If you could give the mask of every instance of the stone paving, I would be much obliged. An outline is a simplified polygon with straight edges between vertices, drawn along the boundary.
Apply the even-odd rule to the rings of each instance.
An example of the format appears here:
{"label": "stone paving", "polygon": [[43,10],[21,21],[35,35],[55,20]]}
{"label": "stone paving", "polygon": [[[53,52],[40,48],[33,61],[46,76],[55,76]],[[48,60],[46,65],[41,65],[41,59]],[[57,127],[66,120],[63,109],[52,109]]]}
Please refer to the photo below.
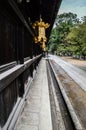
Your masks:
{"label": "stone paving", "polygon": [[38,70],[36,78],[35,78],[33,83],[31,87],[30,88],[27,100],[25,106],[24,110],[21,115],[20,119],[17,125],[16,130],[52,130],[51,112],[50,105],[49,92],[48,87],[47,72],[46,67],[46,63],[45,59],[42,59],[41,64],[40,62],[39,70]]}
{"label": "stone paving", "polygon": [[[59,59],[60,57],[58,59],[58,57],[56,58],[55,56],[51,59],[53,59],[52,62],[54,66],[55,70],[55,72],[56,72],[59,79],[68,97],[77,116],[80,121],[81,124],[83,128],[83,130],[86,130],[86,115],[83,113],[86,113],[86,91],[83,91],[85,90],[86,82],[85,83],[86,79],[86,71],[84,71],[78,68],[76,68],[73,63],[77,64],[76,65],[76,66],[79,65],[83,64],[81,65],[86,66],[86,61],[81,61],[76,59],[72,59],[71,57],[61,57],[61,59],[63,58],[65,61],[70,62],[68,63],[66,64],[65,62]],[[72,73],[72,77],[74,77],[74,79],[72,79],[69,75],[68,77],[67,73]],[[79,83],[78,83],[76,83],[76,80],[77,79],[79,78],[79,80],[77,80],[78,81]],[[83,85],[82,86],[84,85],[84,88],[82,89],[83,88],[79,85]],[[55,62],[54,61],[54,57],[56,62],[56,59],[57,59],[57,63]],[[72,66],[69,63],[71,63],[73,64]],[[82,82],[82,81],[84,77],[84,81]],[[64,71],[66,68],[66,72]],[[80,83],[81,83],[82,84],[79,84]]]}

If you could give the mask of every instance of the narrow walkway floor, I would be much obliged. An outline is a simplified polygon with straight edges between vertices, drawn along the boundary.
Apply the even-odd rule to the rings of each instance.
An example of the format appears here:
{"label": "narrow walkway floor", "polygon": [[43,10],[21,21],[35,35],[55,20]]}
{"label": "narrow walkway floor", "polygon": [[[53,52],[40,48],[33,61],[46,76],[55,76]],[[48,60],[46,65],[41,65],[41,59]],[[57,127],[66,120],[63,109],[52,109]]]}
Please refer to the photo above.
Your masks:
{"label": "narrow walkway floor", "polygon": [[46,67],[46,63],[45,59],[42,59],[39,66],[39,69],[33,83],[30,88],[27,100],[25,106],[24,111],[23,111],[19,121],[17,125],[16,130],[52,130],[51,112],[50,105],[49,92],[48,85],[47,72]]}

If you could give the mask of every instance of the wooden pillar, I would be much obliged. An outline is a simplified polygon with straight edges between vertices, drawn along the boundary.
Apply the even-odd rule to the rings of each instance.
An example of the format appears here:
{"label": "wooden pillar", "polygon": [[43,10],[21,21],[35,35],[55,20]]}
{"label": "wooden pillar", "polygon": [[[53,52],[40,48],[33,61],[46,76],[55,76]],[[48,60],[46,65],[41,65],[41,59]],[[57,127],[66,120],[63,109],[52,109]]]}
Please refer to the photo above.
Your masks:
{"label": "wooden pillar", "polygon": [[24,30],[22,26],[19,26],[18,31],[18,37],[17,35],[18,41],[18,59],[19,57],[18,61],[19,59],[19,64],[23,64],[24,62]]}

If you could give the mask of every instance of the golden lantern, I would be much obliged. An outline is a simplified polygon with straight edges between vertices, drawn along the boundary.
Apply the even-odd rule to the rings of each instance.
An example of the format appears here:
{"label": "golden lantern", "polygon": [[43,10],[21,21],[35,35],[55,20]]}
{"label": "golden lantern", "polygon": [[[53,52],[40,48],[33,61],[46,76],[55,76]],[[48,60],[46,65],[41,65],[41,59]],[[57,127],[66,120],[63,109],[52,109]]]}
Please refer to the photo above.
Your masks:
{"label": "golden lantern", "polygon": [[40,43],[41,48],[42,46],[43,51],[46,51],[46,48],[45,43],[47,40],[45,32],[46,28],[50,27],[49,26],[49,24],[42,21],[42,19],[40,16],[40,20],[35,22],[32,27],[33,27],[35,31],[35,35],[34,39],[35,43]]}

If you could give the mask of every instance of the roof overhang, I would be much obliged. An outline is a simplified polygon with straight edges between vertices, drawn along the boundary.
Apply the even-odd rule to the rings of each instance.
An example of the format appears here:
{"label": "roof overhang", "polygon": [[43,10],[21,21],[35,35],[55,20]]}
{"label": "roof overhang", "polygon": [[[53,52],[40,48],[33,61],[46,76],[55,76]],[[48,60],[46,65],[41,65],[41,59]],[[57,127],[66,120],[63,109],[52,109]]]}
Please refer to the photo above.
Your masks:
{"label": "roof overhang", "polygon": [[45,23],[49,23],[50,25],[49,29],[47,29],[47,38],[49,38],[50,34],[52,28],[56,17],[60,6],[62,0],[16,0],[17,3],[24,16],[31,24],[40,19],[40,14],[42,18]]}

